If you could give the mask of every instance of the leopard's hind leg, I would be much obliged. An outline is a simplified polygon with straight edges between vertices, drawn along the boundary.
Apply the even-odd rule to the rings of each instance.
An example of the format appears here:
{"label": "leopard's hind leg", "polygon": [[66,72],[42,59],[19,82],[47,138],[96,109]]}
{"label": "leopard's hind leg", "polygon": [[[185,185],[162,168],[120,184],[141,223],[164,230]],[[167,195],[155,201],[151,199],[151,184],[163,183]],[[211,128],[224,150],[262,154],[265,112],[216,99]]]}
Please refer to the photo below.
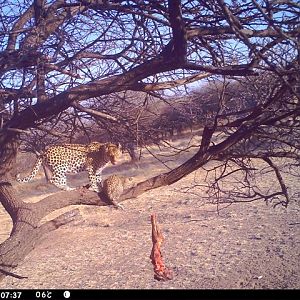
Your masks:
{"label": "leopard's hind leg", "polygon": [[72,188],[67,185],[66,173],[65,172],[60,170],[55,170],[54,168],[52,178],[49,179],[50,183],[51,183],[60,189],[67,191],[75,190],[75,188]]}

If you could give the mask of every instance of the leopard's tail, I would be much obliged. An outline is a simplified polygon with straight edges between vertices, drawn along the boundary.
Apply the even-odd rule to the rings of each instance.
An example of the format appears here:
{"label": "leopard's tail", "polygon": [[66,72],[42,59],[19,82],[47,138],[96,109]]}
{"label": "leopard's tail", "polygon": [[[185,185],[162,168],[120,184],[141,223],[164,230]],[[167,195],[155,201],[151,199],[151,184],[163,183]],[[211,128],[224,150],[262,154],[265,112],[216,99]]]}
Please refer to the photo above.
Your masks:
{"label": "leopard's tail", "polygon": [[21,179],[20,174],[17,174],[16,176],[16,180],[19,182],[26,183],[32,180],[36,175],[39,169],[42,164],[43,160],[41,156],[40,156],[35,163],[35,164],[31,173],[29,176],[22,178]]}

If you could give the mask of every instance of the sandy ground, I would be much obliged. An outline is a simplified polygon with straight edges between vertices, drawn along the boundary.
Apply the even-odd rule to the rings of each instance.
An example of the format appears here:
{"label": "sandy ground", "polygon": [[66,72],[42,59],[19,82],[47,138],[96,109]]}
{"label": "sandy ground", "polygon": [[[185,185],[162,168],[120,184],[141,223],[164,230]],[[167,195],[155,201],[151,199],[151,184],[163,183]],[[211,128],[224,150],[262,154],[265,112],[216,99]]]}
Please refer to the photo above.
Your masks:
{"label": "sandy ground", "polygon": [[[171,186],[164,187],[145,193],[136,199],[131,199],[122,203],[125,207],[124,211],[109,207],[81,206],[82,219],[62,227],[44,236],[39,244],[14,271],[18,274],[29,278],[20,280],[7,276],[0,284],[0,288],[69,289],[154,289],[300,289],[300,202],[291,202],[287,209],[281,207],[273,208],[260,201],[244,204],[225,205],[220,207],[218,213],[216,206],[203,201],[203,195],[181,193],[182,188],[190,185],[196,174],[192,174]],[[156,213],[166,241],[162,244],[162,252],[166,265],[174,271],[174,279],[166,282],[159,282],[153,279],[153,270],[149,256],[152,248],[150,214]],[[33,183],[28,191],[26,201],[37,201],[56,189],[46,184],[42,178]],[[137,182],[164,169],[162,164],[151,164],[151,169],[127,167],[119,170],[129,176],[136,176]],[[11,226],[10,220],[4,209],[0,206],[0,243],[8,237]],[[16,185],[20,193],[24,193],[24,186]]]}

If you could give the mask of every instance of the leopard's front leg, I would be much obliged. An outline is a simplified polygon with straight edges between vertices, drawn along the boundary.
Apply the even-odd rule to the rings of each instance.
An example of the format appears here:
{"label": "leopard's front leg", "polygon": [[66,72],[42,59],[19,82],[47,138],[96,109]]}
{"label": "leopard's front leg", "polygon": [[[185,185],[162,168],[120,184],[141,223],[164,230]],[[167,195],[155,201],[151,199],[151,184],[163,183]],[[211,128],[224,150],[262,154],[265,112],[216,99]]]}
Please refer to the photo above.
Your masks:
{"label": "leopard's front leg", "polygon": [[102,172],[105,167],[105,166],[102,167],[97,169],[95,173],[96,177],[96,181],[98,185],[101,185],[102,181]]}
{"label": "leopard's front leg", "polygon": [[90,185],[89,190],[90,190],[94,191],[98,193],[100,192],[99,185],[101,181],[101,177],[100,175],[100,180],[98,183],[98,176],[96,172],[95,173],[92,166],[88,166],[87,168],[89,180],[90,181]]}

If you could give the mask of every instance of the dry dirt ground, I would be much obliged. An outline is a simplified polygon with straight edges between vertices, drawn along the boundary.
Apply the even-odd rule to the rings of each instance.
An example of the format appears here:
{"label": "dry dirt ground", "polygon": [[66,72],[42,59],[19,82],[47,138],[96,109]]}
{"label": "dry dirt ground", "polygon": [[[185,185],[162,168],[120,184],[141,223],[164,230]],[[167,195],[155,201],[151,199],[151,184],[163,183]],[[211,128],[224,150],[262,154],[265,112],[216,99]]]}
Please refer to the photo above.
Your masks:
{"label": "dry dirt ground", "polygon": [[[287,209],[281,207],[273,208],[262,202],[254,202],[246,204],[237,204],[221,207],[217,213],[217,206],[203,202],[203,194],[182,193],[182,188],[190,185],[194,180],[196,174],[191,174],[173,185],[146,192],[136,199],[131,199],[123,202],[125,211],[115,209],[109,206],[80,206],[82,219],[64,226],[44,236],[38,245],[14,271],[18,274],[29,278],[20,280],[7,276],[0,284],[0,288],[16,289],[21,288],[48,289],[52,288],[63,289],[176,289],[300,289],[300,202],[291,202]],[[165,238],[161,249],[166,265],[174,270],[174,279],[166,282],[159,282],[153,279],[153,270],[149,256],[152,248],[150,214],[156,213]],[[166,170],[163,165],[146,156],[138,169],[125,165],[107,169],[106,174],[117,171],[130,176],[135,176],[135,180],[139,181]],[[38,178],[35,182],[26,184],[16,184],[16,188],[22,196],[27,193],[25,201],[36,201],[57,190],[45,182],[44,178]],[[10,220],[4,209],[0,206],[0,243],[8,237],[11,227]],[[74,184],[87,174],[72,176]],[[196,176],[205,176],[204,170],[198,170]],[[291,182],[297,188],[298,181]],[[72,207],[59,211],[64,212]]]}

